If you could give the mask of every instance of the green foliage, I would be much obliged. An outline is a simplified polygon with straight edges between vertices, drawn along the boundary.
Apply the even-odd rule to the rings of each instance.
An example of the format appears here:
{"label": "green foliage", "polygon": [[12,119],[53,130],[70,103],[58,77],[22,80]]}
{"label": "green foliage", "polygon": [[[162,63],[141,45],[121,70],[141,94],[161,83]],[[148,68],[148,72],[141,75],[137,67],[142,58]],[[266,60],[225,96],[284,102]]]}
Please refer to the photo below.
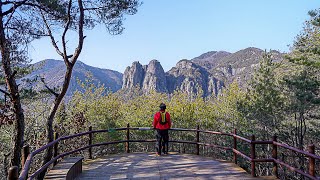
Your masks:
{"label": "green foliage", "polygon": [[280,124],[284,117],[284,112],[286,104],[286,100],[285,96],[282,92],[280,84],[281,82],[281,78],[279,74],[279,64],[272,61],[271,54],[265,54],[263,59],[261,60],[259,69],[255,73],[250,84],[250,87],[247,92],[244,100],[240,102],[238,107],[243,116],[250,120],[257,131],[258,132],[264,131],[269,137],[273,135],[273,133],[279,133]]}
{"label": "green foliage", "polygon": [[[313,115],[319,113],[318,109],[320,101],[319,93],[320,85],[319,77],[320,73],[320,37],[319,14],[319,9],[309,12],[311,19],[306,22],[303,32],[298,35],[293,47],[293,51],[286,58],[291,62],[290,67],[290,71],[284,77],[284,83],[287,89],[289,102],[288,111],[292,114],[291,119],[294,121],[288,124],[292,130],[291,135],[295,137],[292,141],[293,144],[303,150],[306,142],[311,141],[305,138],[309,136],[310,131],[314,125],[312,125],[307,121],[314,122],[315,119],[319,119],[317,115]],[[301,158],[301,162],[303,162],[303,158]]]}
{"label": "green foliage", "polygon": [[83,92],[76,92],[68,106],[71,107],[69,111],[72,115],[83,111],[84,116],[89,123],[91,125],[99,129],[105,129],[117,127],[125,127],[128,122],[131,127],[151,127],[154,115],[159,109],[159,103],[164,102],[167,106],[167,111],[170,112],[173,125],[173,127],[186,128],[195,128],[198,124],[204,129],[211,129],[225,131],[225,130],[229,131],[234,127],[246,124],[240,113],[237,110],[237,105],[240,100],[244,98],[244,93],[241,91],[236,82],[232,83],[229,88],[224,91],[223,94],[216,98],[216,97],[204,99],[201,95],[190,95],[177,91],[169,96],[165,94],[159,93],[152,91],[145,95],[130,96],[132,98],[124,97],[117,93],[105,93],[105,88],[102,86],[97,87],[88,81],[81,83],[85,91]]}
{"label": "green foliage", "polygon": [[319,15],[320,11],[318,8],[317,10],[311,11],[309,13],[311,17],[311,19],[307,21],[306,22],[303,31],[297,37],[295,42],[294,43],[292,53],[286,57],[288,58],[291,63],[302,65],[307,67],[320,68],[320,23],[319,25],[320,20]]}
{"label": "green foliage", "polygon": [[[150,127],[151,127],[152,122],[154,113],[159,110],[159,106],[161,102],[167,103],[168,102],[166,94],[156,93],[154,90],[147,95],[138,96],[132,99],[122,103],[123,110],[122,125],[124,125],[129,122],[131,126]],[[170,109],[167,110],[170,111]]]}
{"label": "green foliage", "polygon": [[72,107],[71,111],[73,115],[78,112],[82,112],[90,125],[101,128],[106,129],[113,127],[115,127],[115,120],[119,118],[120,114],[119,109],[120,101],[117,100],[117,97],[110,93],[105,94],[105,90],[104,86],[100,86],[96,87],[94,84],[89,81],[87,81],[88,86],[86,88],[84,83],[82,85],[85,89],[84,93],[77,91],[68,106]]}
{"label": "green foliage", "polygon": [[249,127],[246,121],[243,117],[243,116],[238,110],[238,104],[245,98],[245,94],[239,87],[238,82],[235,81],[232,83],[225,89],[223,91],[217,98],[213,105],[214,110],[213,110],[212,114],[217,121],[217,126],[221,128],[217,130],[231,132],[232,130],[236,128],[241,131],[247,131]]}
{"label": "green foliage", "polygon": [[285,82],[290,90],[291,90],[292,100],[291,104],[292,108],[297,110],[304,111],[304,113],[307,109],[311,109],[315,106],[320,104],[320,97],[317,95],[319,94],[320,82],[315,74],[315,72],[304,69],[299,73],[290,77],[285,77]]}
{"label": "green foliage", "polygon": [[[191,97],[185,93],[179,92],[176,91],[172,96],[169,105],[172,119],[175,127],[188,128],[195,128],[197,124],[197,122],[201,119],[197,119],[200,118],[196,116],[197,105],[192,97]],[[198,101],[198,103],[201,102],[202,101]]]}

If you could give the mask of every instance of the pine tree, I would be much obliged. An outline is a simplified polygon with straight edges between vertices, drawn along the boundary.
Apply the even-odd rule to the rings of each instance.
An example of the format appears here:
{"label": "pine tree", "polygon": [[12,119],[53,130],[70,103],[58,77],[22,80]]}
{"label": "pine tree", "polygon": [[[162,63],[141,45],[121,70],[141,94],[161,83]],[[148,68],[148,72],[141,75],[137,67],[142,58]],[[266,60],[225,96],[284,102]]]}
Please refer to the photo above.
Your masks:
{"label": "pine tree", "polygon": [[278,133],[280,129],[281,120],[283,120],[284,114],[285,100],[283,95],[281,91],[280,80],[277,75],[277,71],[279,67],[278,63],[273,62],[271,53],[266,53],[260,63],[260,67],[256,70],[245,98],[244,101],[240,102],[238,107],[240,112],[250,121],[256,126],[257,133],[262,132],[265,139],[270,137],[276,133]]}

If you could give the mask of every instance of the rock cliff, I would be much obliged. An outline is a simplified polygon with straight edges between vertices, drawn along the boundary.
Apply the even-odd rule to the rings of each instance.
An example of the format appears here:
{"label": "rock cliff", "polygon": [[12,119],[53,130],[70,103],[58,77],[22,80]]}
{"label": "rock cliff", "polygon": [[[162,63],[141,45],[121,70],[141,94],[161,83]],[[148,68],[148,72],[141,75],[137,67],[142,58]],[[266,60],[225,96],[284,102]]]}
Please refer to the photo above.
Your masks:
{"label": "rock cliff", "polygon": [[188,60],[181,60],[175,65],[177,66],[173,68],[167,72],[167,82],[169,93],[171,93],[175,90],[179,90],[183,92],[185,92],[189,94],[197,94],[197,93],[202,91],[204,95],[208,95],[208,80],[209,74],[207,70],[200,66]]}
{"label": "rock cliff", "polygon": [[164,93],[172,93],[177,90],[191,94],[196,94],[200,92],[205,96],[212,94],[212,93],[216,95],[222,89],[224,85],[223,81],[218,79],[212,75],[203,67],[196,64],[189,60],[182,60],[177,63],[172,69],[165,73],[159,61],[153,60],[147,65],[143,66],[138,62],[134,62],[131,67],[127,67],[123,77],[123,81],[124,83],[122,89],[127,91],[136,87],[140,88],[145,94],[153,90]]}
{"label": "rock cliff", "polygon": [[[218,95],[224,87],[236,80],[241,87],[246,86],[255,69],[258,68],[259,62],[263,57],[264,51],[260,49],[251,47],[232,53],[224,51],[210,51],[190,60],[182,60],[177,63],[176,66],[171,69],[167,72],[164,71],[159,61],[153,60],[147,65],[143,66],[138,62],[134,62],[131,67],[127,67],[123,77],[123,84],[122,89],[127,91],[137,86],[145,93],[155,90],[158,92],[168,93],[172,93],[177,90],[191,94],[197,94],[201,93],[202,96]],[[277,51],[271,51],[273,57],[272,58],[277,61],[282,59],[282,54]]]}
{"label": "rock cliff", "polygon": [[131,89],[135,87],[137,87],[141,89],[144,93],[147,93],[153,90],[166,93],[167,91],[167,85],[165,73],[159,61],[155,60],[153,60],[147,65],[143,66],[138,62],[133,62],[131,67],[127,67],[124,73],[123,78],[123,84],[122,89],[130,90]]}

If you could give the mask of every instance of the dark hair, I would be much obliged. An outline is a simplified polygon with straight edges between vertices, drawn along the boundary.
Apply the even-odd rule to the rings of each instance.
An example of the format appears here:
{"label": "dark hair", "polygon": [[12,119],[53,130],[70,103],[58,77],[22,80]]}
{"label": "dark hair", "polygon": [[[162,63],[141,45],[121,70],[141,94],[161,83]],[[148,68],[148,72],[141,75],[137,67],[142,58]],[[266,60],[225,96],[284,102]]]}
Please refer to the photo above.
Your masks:
{"label": "dark hair", "polygon": [[159,107],[160,107],[160,110],[165,110],[166,109],[166,105],[163,103],[161,103]]}

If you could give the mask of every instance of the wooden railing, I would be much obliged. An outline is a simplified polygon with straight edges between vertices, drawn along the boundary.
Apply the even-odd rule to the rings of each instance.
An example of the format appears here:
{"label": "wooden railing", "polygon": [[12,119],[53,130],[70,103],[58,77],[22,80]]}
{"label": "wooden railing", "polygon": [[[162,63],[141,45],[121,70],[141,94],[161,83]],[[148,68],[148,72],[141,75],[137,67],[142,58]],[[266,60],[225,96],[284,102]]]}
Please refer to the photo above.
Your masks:
{"label": "wooden railing", "polygon": [[[196,145],[196,154],[200,155],[200,146],[206,146],[215,148],[219,148],[233,152],[233,160],[236,165],[238,162],[238,155],[251,162],[251,175],[255,177],[256,175],[255,168],[255,162],[273,162],[273,175],[278,178],[278,166],[280,165],[285,167],[292,171],[314,180],[320,179],[316,176],[315,165],[315,160],[320,161],[320,156],[315,155],[315,146],[310,144],[308,152],[277,142],[277,138],[275,135],[271,141],[257,141],[254,135],[251,136],[251,139],[247,139],[238,135],[235,129],[233,133],[226,133],[211,131],[200,130],[198,125],[197,129],[191,129],[173,128],[169,131],[180,131],[195,132],[196,134],[195,141],[171,140],[170,143],[179,143],[192,144]],[[130,139],[130,130],[137,131],[135,130],[144,131],[152,131],[152,128],[144,127],[130,127],[129,124],[124,128],[119,128],[104,130],[92,130],[91,126],[88,132],[85,132],[73,135],[61,137],[58,137],[58,134],[55,135],[56,139],[44,146],[30,153],[29,152],[29,146],[23,147],[22,169],[18,178],[18,167],[14,166],[9,168],[8,177],[9,180],[16,179],[22,180],[35,178],[52,164],[56,164],[58,159],[71,154],[88,149],[90,159],[92,159],[92,147],[114,144],[125,143],[125,150],[128,154],[130,151],[130,143],[141,142],[155,142],[155,139],[133,140]],[[304,172],[303,170],[293,167],[278,159],[278,147],[284,148],[301,154],[309,158],[308,172]],[[58,154],[58,143],[61,141],[87,135],[89,136],[89,140],[88,145],[74,150]],[[30,164],[35,156],[50,146],[54,146],[54,156],[51,161],[48,162],[39,169],[29,175]],[[126,131],[126,139],[124,140],[108,142],[104,142],[95,144],[92,143],[93,135],[99,133],[112,132],[115,131]],[[200,133],[218,135],[233,138],[233,147],[226,147],[208,143],[200,142]],[[261,159],[256,159],[256,150],[255,146],[258,144],[267,144],[272,145],[272,153],[269,158]],[[238,150],[238,144],[239,140],[250,145],[250,154],[249,156]]]}

